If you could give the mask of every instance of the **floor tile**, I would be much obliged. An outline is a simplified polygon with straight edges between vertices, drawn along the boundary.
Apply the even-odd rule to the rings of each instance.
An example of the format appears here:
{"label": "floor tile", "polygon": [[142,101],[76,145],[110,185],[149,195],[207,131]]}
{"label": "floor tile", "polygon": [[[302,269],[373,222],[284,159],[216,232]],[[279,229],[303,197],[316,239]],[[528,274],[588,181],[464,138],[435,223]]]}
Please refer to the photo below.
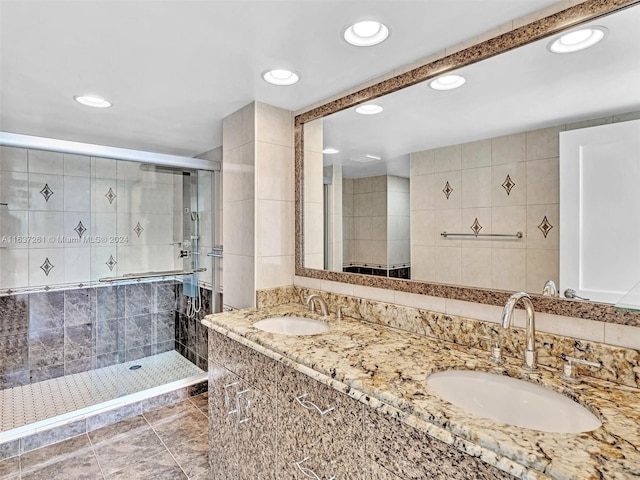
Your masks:
{"label": "floor tile", "polygon": [[209,446],[208,441],[208,433],[198,434],[196,431],[182,430],[171,435],[166,439],[161,437],[169,450],[185,473],[191,478],[204,472],[208,471]]}
{"label": "floor tile", "polygon": [[0,480],[19,480],[20,474],[20,468],[19,461],[18,457],[13,457],[8,459],[0,461]]}
{"label": "floor tile", "polygon": [[165,450],[152,457],[148,456],[140,457],[135,461],[130,461],[129,464],[118,470],[105,476],[109,480],[115,479],[128,480],[179,480],[188,478],[176,463],[172,456]]}
{"label": "floor tile", "polygon": [[109,443],[140,434],[149,432],[151,427],[142,415],[139,415],[90,432],[88,434],[92,444],[95,447],[105,443]]}
{"label": "floor tile", "polygon": [[93,455],[93,450],[86,433],[61,442],[37,449],[22,455],[20,458],[23,478],[27,474],[37,470],[41,470],[57,463],[63,462],[68,460],[72,457],[83,457]]}
{"label": "floor tile", "polygon": [[51,479],[95,480],[104,478],[95,456],[92,452],[87,452],[53,463],[48,464],[41,468],[22,474],[22,480],[53,480]]}
{"label": "floor tile", "polygon": [[208,393],[203,393],[203,394],[196,396],[192,397],[191,396],[189,400],[206,415],[208,416]]}
{"label": "floor tile", "polygon": [[151,425],[166,424],[170,424],[183,418],[192,415],[199,414],[200,412],[195,405],[188,400],[184,400],[158,409],[156,410],[144,413],[144,416]]}
{"label": "floor tile", "polygon": [[[129,394],[205,373],[174,350],[128,362],[88,371],[63,376],[17,387],[0,390],[0,430],[5,431],[60,415],[79,409],[115,399],[125,394]],[[134,364],[139,364],[143,367],[133,371],[128,368]]]}
{"label": "floor tile", "polygon": [[147,432],[128,435],[119,435],[110,441],[105,440],[99,443],[94,445],[95,452],[104,474],[107,476],[121,470],[130,468],[141,462],[145,459],[155,456],[162,452],[166,452],[166,449],[156,434],[150,428]]}

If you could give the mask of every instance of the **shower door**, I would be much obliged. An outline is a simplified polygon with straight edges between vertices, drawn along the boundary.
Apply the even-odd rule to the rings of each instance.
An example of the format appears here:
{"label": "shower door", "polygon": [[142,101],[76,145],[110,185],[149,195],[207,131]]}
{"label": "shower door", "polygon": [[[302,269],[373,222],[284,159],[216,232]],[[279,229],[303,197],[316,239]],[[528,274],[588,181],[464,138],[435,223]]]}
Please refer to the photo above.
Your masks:
{"label": "shower door", "polygon": [[[0,388],[8,388],[128,362],[176,350],[184,357],[201,367],[206,366],[206,337],[197,320],[210,311],[212,280],[211,262],[206,255],[212,247],[213,172],[193,169],[171,168],[128,160],[2,145],[0,152]],[[199,311],[189,317],[186,298],[194,297],[201,297]],[[206,268],[195,277],[167,274]],[[186,211],[194,229],[186,232]],[[193,186],[185,197],[186,184]]]}

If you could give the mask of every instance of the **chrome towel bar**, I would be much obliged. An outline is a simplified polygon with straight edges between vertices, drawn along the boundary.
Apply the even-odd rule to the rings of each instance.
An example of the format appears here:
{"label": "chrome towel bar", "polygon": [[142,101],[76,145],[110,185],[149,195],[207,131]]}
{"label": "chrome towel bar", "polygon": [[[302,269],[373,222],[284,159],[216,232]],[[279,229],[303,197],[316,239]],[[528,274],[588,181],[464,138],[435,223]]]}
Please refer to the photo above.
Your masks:
{"label": "chrome towel bar", "polygon": [[99,279],[98,281],[104,283],[109,283],[121,281],[134,280],[138,281],[142,279],[163,277],[182,276],[189,275],[194,273],[203,272],[207,270],[206,268],[197,268],[199,269],[187,270],[181,270],[165,271],[155,272],[133,273],[125,274],[121,276],[113,277],[104,277]]}
{"label": "chrome towel bar", "polygon": [[516,232],[515,234],[486,234],[464,233],[452,233],[444,231],[440,235],[445,238],[449,236],[453,236],[476,237],[495,237],[522,238],[524,233],[520,232]]}

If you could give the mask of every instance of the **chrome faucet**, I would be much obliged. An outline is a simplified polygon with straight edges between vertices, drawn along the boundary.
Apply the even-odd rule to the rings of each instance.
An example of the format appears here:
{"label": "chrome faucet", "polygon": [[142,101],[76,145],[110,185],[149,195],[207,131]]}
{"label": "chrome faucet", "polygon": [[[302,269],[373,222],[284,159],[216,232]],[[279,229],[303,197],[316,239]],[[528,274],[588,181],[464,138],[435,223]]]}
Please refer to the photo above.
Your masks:
{"label": "chrome faucet", "polygon": [[309,294],[305,300],[305,305],[308,306],[311,313],[315,313],[315,307],[314,300],[317,299],[320,305],[322,316],[328,316],[328,310],[327,305],[324,299],[320,295],[316,294]]}
{"label": "chrome faucet", "polygon": [[502,328],[509,328],[512,322],[513,310],[520,299],[524,305],[527,317],[526,324],[526,342],[524,354],[524,363],[523,367],[528,370],[535,370],[537,366],[536,363],[535,338],[535,319],[534,308],[530,296],[524,292],[518,292],[511,295],[507,301],[502,313],[501,322]]}

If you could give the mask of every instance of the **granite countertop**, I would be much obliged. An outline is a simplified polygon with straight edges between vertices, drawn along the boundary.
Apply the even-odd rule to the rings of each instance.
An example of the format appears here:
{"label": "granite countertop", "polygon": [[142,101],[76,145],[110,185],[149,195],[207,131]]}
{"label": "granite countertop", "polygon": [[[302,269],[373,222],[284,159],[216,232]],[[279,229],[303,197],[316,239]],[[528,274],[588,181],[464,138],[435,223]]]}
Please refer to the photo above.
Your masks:
{"label": "granite countertop", "polygon": [[[532,375],[521,369],[521,359],[506,358],[506,363],[498,366],[490,362],[486,351],[461,346],[385,326],[345,318],[339,321],[329,316],[330,330],[322,334],[310,336],[289,336],[262,332],[251,325],[259,320],[273,315],[296,315],[319,319],[300,304],[290,304],[274,307],[240,310],[207,316],[204,325],[268,356],[284,363],[376,409],[395,416],[410,425],[475,456],[522,479],[621,479],[640,478],[640,390],[584,376],[580,383],[570,386],[560,381],[557,370],[542,366]],[[574,399],[594,413],[604,424],[594,431],[576,434],[546,433],[499,423],[472,415],[435,395],[427,385],[426,378],[430,373],[450,369],[468,369],[504,374],[541,384]]]}

